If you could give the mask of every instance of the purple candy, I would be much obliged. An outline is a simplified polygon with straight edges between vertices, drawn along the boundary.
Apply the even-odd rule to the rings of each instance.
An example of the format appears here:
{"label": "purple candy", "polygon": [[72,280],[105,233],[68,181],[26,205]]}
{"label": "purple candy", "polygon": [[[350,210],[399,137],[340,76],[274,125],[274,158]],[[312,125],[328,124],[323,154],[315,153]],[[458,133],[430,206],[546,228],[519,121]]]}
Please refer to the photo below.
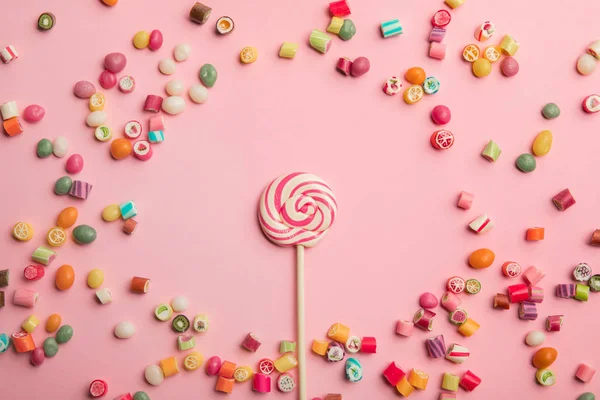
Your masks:
{"label": "purple candy", "polygon": [[45,111],[43,107],[33,104],[35,105],[31,105],[27,106],[23,112],[23,118],[26,122],[33,123],[38,122],[43,119],[44,115],[45,115]]}
{"label": "purple candy", "polygon": [[429,356],[432,358],[440,358],[445,357],[446,353],[446,348],[444,338],[442,334],[434,338],[430,338],[426,340],[426,344]]}
{"label": "purple candy", "polygon": [[91,82],[87,81],[81,81],[77,82],[74,88],[74,94],[78,97],[83,99],[87,99],[91,97],[92,95],[96,93],[96,91],[95,87]]}
{"label": "purple candy", "polygon": [[77,180],[73,180],[71,188],[68,194],[74,197],[85,200],[90,194],[92,189],[92,185],[86,182]]}

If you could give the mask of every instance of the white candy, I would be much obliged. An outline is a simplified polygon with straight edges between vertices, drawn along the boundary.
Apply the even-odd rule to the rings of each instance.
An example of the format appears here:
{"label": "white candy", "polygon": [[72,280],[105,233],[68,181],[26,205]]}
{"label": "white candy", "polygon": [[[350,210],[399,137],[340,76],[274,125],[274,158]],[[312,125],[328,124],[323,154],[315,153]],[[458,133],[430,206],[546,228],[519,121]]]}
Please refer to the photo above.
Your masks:
{"label": "white candy", "polygon": [[10,101],[6,103],[5,103],[1,106],[0,107],[0,111],[3,120],[7,120],[14,117],[18,117],[19,116],[17,104],[15,101]]}
{"label": "white candy", "polygon": [[184,312],[188,307],[189,304],[188,299],[182,296],[177,296],[172,300],[171,305],[172,309],[176,312]]}
{"label": "white candy", "polygon": [[207,88],[200,84],[197,84],[190,87],[189,92],[189,96],[195,103],[199,103],[200,104],[205,102],[208,98],[208,93],[209,93]]}
{"label": "white candy", "polygon": [[107,116],[105,112],[103,111],[93,111],[87,116],[86,120],[86,124],[91,127],[97,127],[104,124],[106,122]]}
{"label": "white candy", "polygon": [[167,113],[173,115],[177,115],[185,110],[185,102],[183,98],[179,96],[170,96],[163,100],[162,106],[162,110]]}
{"label": "white candy", "polygon": [[161,369],[158,365],[151,365],[145,368],[145,378],[148,383],[154,386],[158,386],[162,383],[164,379],[164,375]]}
{"label": "white candy", "polygon": [[538,346],[544,343],[546,336],[543,332],[539,331],[532,331],[527,335],[525,340],[527,345],[533,347]]}
{"label": "white candy", "polygon": [[112,302],[112,295],[109,289],[105,288],[101,289],[96,292],[96,295],[101,304],[107,304],[111,302]]}
{"label": "white candy", "polygon": [[173,52],[175,60],[179,62],[184,61],[190,56],[191,50],[191,46],[188,44],[179,44],[174,48],[174,52]]}
{"label": "white candy", "polygon": [[115,326],[114,331],[115,336],[122,339],[127,339],[132,337],[135,333],[135,329],[134,325],[130,322],[129,321],[125,321],[120,323]]}
{"label": "white candy", "polygon": [[165,87],[166,92],[171,96],[177,96],[181,94],[184,90],[184,84],[182,80],[179,80],[175,79],[168,82]]}
{"label": "white candy", "polygon": [[580,74],[584,75],[588,75],[592,73],[596,68],[596,64],[597,60],[591,55],[586,53],[580,56],[577,62],[577,69]]}
{"label": "white candy", "polygon": [[68,151],[68,142],[66,138],[61,136],[58,137],[53,140],[53,153],[56,157],[60,158],[65,157]]}
{"label": "white candy", "polygon": [[588,46],[587,52],[591,55],[595,57],[596,59],[600,59],[600,40],[597,40]]}
{"label": "white candy", "polygon": [[162,74],[169,75],[173,74],[176,70],[176,66],[175,62],[171,59],[164,59],[160,61],[159,65],[159,69]]}

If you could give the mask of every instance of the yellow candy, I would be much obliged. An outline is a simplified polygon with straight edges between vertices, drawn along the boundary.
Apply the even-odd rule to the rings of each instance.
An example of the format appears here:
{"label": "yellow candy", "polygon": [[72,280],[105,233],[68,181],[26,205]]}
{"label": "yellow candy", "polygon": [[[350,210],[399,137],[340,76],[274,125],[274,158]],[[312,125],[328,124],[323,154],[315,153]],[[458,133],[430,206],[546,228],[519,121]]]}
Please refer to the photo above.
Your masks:
{"label": "yellow candy", "polygon": [[150,38],[150,34],[148,32],[144,31],[139,31],[134,35],[133,40],[133,44],[135,48],[139,49],[143,49],[147,47],[149,43]]}
{"label": "yellow candy", "polygon": [[114,221],[121,217],[121,213],[120,208],[118,204],[111,204],[113,205],[106,206],[103,211],[102,216],[102,217],[105,221],[110,222]]}
{"label": "yellow candy", "polygon": [[254,373],[251,367],[247,366],[241,366],[236,369],[234,373],[234,379],[238,382],[245,382],[249,380],[253,377]]}
{"label": "yellow candy", "polygon": [[330,24],[327,29],[327,32],[333,33],[338,35],[344,23],[344,19],[334,16],[333,16],[331,20]]}
{"label": "yellow candy", "polygon": [[18,222],[13,228],[13,234],[14,238],[20,241],[29,241],[33,236],[34,232],[33,228],[29,223],[23,222]]}
{"label": "yellow candy", "polygon": [[472,64],[472,70],[474,75],[480,78],[483,77],[487,76],[491,73],[491,69],[492,67],[490,61],[485,58],[481,58],[477,60]]}
{"label": "yellow candy", "polygon": [[102,270],[98,269],[92,269],[88,274],[87,279],[87,283],[90,288],[95,289],[99,287],[103,284],[104,278],[104,274]]}
{"label": "yellow candy", "polygon": [[297,367],[298,363],[297,359],[292,355],[290,354],[286,354],[274,361],[274,365],[277,370],[281,373],[283,373],[293,368]]}
{"label": "yellow candy", "polygon": [[258,52],[256,48],[248,46],[249,47],[244,47],[240,53],[240,59],[242,63],[247,64],[252,63],[256,61],[258,56]]}
{"label": "yellow candy", "polygon": [[520,45],[519,44],[513,37],[509,35],[505,35],[499,45],[499,47],[504,55],[514,56],[518,50]]}
{"label": "yellow candy", "polygon": [[408,87],[404,92],[403,96],[404,100],[407,104],[414,104],[421,100],[423,97],[424,93],[423,89],[421,85],[415,85]]}
{"label": "yellow candy", "polygon": [[29,333],[32,333],[37,326],[39,325],[40,321],[38,317],[34,315],[30,315],[24,322],[22,326],[23,329]]}
{"label": "yellow candy", "polygon": [[281,47],[279,53],[279,57],[284,58],[292,59],[296,56],[297,50],[299,46],[296,43],[284,42]]}
{"label": "yellow candy", "polygon": [[552,134],[549,130],[544,130],[537,135],[533,143],[532,149],[535,156],[543,156],[549,153],[552,146],[553,138]]}
{"label": "yellow candy", "polygon": [[465,0],[446,0],[445,3],[450,7],[453,9],[454,9],[460,6],[464,3]]}
{"label": "yellow candy", "polygon": [[200,352],[194,351],[185,357],[184,360],[183,365],[184,363],[184,368],[189,371],[198,369],[203,363],[204,361],[204,357]]}
{"label": "yellow candy", "polygon": [[89,101],[89,105],[88,107],[90,111],[100,111],[104,109],[106,101],[105,97],[102,93],[98,92],[96,93],[90,97]]}

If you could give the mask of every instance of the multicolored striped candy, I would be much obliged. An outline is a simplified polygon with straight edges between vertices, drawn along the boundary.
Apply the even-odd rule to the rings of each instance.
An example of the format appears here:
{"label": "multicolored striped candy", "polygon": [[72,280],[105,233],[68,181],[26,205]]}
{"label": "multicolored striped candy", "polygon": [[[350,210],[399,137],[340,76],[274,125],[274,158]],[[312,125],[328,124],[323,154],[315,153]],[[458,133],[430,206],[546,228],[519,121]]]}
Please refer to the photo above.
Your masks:
{"label": "multicolored striped candy", "polygon": [[444,338],[442,334],[438,336],[433,338],[426,339],[426,344],[429,356],[432,358],[443,358],[446,354],[446,348]]}
{"label": "multicolored striped candy", "polygon": [[87,199],[90,194],[92,189],[92,185],[84,181],[74,180],[72,183],[71,189],[69,191],[69,195],[81,199]]}

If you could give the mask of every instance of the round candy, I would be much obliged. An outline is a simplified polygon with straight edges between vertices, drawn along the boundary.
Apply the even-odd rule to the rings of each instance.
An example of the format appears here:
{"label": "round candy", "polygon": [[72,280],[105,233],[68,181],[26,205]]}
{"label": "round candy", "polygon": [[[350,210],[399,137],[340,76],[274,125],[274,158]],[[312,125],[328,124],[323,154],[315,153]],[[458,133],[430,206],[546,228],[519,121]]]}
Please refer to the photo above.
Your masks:
{"label": "round candy", "polygon": [[255,47],[247,46],[242,49],[240,53],[240,61],[245,64],[249,64],[255,62],[257,59],[258,55],[258,51]]}
{"label": "round candy", "polygon": [[423,88],[424,92],[430,95],[434,94],[438,92],[440,87],[440,83],[438,79],[434,77],[427,77],[423,83]]}
{"label": "round candy", "polygon": [[413,67],[409,69],[408,69],[406,73],[405,74],[405,79],[409,82],[416,85],[420,85],[425,81],[426,77],[425,71],[422,68],[418,67]]}
{"label": "round candy", "polygon": [[43,347],[44,353],[46,357],[51,358],[55,356],[58,353],[59,347],[57,342],[58,341],[51,337],[49,337],[44,340]]}
{"label": "round candy", "polygon": [[108,390],[108,386],[106,382],[102,380],[94,380],[90,385],[89,390],[90,396],[94,398],[102,397],[106,394]]}
{"label": "round candy", "polygon": [[133,40],[133,44],[135,48],[139,49],[143,49],[147,47],[149,45],[150,35],[148,32],[144,31],[139,31],[134,35]]}
{"label": "round candy", "polygon": [[88,107],[90,111],[100,111],[104,109],[106,103],[106,99],[104,95],[102,93],[98,92],[96,93],[95,93],[90,97]]}
{"label": "round candy", "polygon": [[147,367],[146,366],[145,373],[144,371],[146,381],[151,385],[156,386],[160,385],[163,381],[164,379],[164,375],[161,368],[157,365],[151,365]]}
{"label": "round candy", "polygon": [[72,186],[72,180],[69,176],[65,176],[60,178],[56,181],[54,189],[55,193],[59,195],[63,195],[68,194]]}
{"label": "round candy", "polygon": [[551,149],[553,140],[553,136],[551,132],[547,130],[544,130],[537,135],[534,141],[532,148],[533,154],[537,156],[543,156],[549,153]]}
{"label": "round candy", "polygon": [[196,84],[192,86],[191,86],[189,90],[189,95],[190,99],[196,103],[201,104],[205,102],[207,100],[208,96],[208,92],[207,88],[200,84]]}
{"label": "round candy", "polygon": [[185,110],[185,101],[182,97],[178,96],[168,96],[162,103],[162,110],[168,114],[175,115],[179,114]]}
{"label": "round candy", "polygon": [[119,80],[119,90],[124,93],[130,93],[134,91],[135,87],[135,79],[131,76],[127,75],[122,77]]}
{"label": "round candy", "polygon": [[450,13],[446,10],[440,10],[436,12],[432,18],[432,25],[436,27],[443,27],[447,26],[450,22],[451,21],[451,17]]}
{"label": "round candy", "polygon": [[133,396],[133,400],[150,400],[150,398],[148,394],[142,391],[137,391]]}
{"label": "round candy", "polygon": [[46,158],[50,156],[53,152],[53,146],[52,142],[48,139],[45,139],[45,138],[40,140],[37,144],[36,149],[37,156],[40,158]]}
{"label": "round candy", "polygon": [[44,362],[45,358],[45,353],[43,348],[41,347],[36,347],[32,352],[30,357],[30,361],[32,365],[37,366],[41,365]]}
{"label": "round candy", "polygon": [[129,321],[125,321],[117,324],[114,329],[114,333],[117,338],[126,339],[131,338],[135,333],[135,329],[134,325],[130,322]]}
{"label": "round candy", "polygon": [[370,61],[365,57],[357,57],[351,65],[351,67],[350,71],[351,75],[355,77],[359,77],[367,73],[370,69]]}
{"label": "round candy", "polygon": [[171,59],[164,59],[159,62],[159,69],[162,74],[166,75],[170,75],[175,73],[176,71],[176,66],[175,62]]}
{"label": "round candy", "polygon": [[580,56],[577,62],[577,69],[580,74],[584,75],[588,75],[592,73],[596,69],[596,65],[597,61],[592,55],[586,53]]}
{"label": "round candy", "polygon": [[188,318],[184,315],[178,315],[173,319],[172,324],[172,328],[175,332],[182,333],[188,330],[190,326],[190,323]]}
{"label": "round candy", "polygon": [[61,326],[56,335],[56,342],[60,344],[62,344],[66,343],[72,338],[73,334],[73,328],[69,325],[64,325],[62,326]]}
{"label": "round candy", "polygon": [[125,126],[124,132],[128,139],[136,139],[141,135],[143,130],[142,125],[137,121],[133,120],[128,122]]}
{"label": "round candy", "polygon": [[190,56],[191,52],[191,46],[188,44],[178,44],[174,49],[173,53],[175,60],[179,62],[184,61]]}
{"label": "round candy", "polygon": [[38,27],[40,30],[44,30],[44,31],[52,29],[56,23],[56,18],[54,14],[49,12],[44,12],[39,16],[38,21]]}
{"label": "round candy", "polygon": [[122,138],[112,140],[111,145],[111,149],[110,149],[112,157],[118,160],[125,158],[132,153],[132,145],[129,140]]}
{"label": "round candy", "polygon": [[87,81],[79,81],[75,84],[74,89],[74,94],[79,98],[85,99],[89,99],[96,91],[95,87],[91,82]]}
{"label": "round candy", "polygon": [[516,262],[508,261],[509,262],[505,262],[502,266],[502,271],[504,275],[508,277],[513,278],[517,277],[521,275],[522,270],[521,266],[517,263]]}
{"label": "round candy", "polygon": [[476,294],[480,292],[481,288],[481,284],[478,280],[474,279],[469,279],[464,283],[466,283],[465,290],[468,294]]}
{"label": "round candy", "polygon": [[107,118],[106,112],[102,111],[94,111],[90,113],[86,119],[86,124],[91,127],[96,127],[100,126],[104,124]]}
{"label": "round candy", "polygon": [[177,296],[172,300],[171,305],[173,311],[178,312],[184,312],[188,307],[189,303],[188,299],[182,296]]}
{"label": "round candy", "polygon": [[149,41],[148,46],[150,50],[155,51],[161,48],[163,44],[163,36],[161,31],[159,30],[152,30],[149,36]]}
{"label": "round candy", "polygon": [[218,34],[225,35],[231,33],[234,29],[234,24],[233,20],[229,17],[225,16],[218,18],[216,25],[216,29]]}
{"label": "round candy", "polygon": [[528,333],[525,339],[525,341],[528,346],[535,347],[540,345],[544,343],[546,336],[543,332],[539,331],[533,331],[529,333]]}
{"label": "round candy", "polygon": [[50,246],[56,247],[60,246],[65,242],[66,238],[66,235],[65,230],[59,227],[54,227],[49,230],[47,234],[47,241]]}
{"label": "round candy", "polygon": [[426,292],[421,295],[419,299],[419,303],[422,308],[426,308],[429,309],[437,307],[438,303],[439,303],[437,297],[433,294],[429,292]]}
{"label": "round candy", "polygon": [[447,106],[443,105],[439,105],[434,107],[431,113],[431,117],[434,122],[435,123],[439,125],[444,125],[451,121],[451,112],[449,108]]}
{"label": "round candy", "polygon": [[63,265],[57,270],[55,279],[56,287],[60,290],[66,290],[72,287],[74,282],[75,276],[74,270],[72,266],[66,264]]}
{"label": "round candy", "polygon": [[121,217],[121,213],[120,208],[118,204],[111,204],[113,205],[106,206],[103,211],[102,216],[102,217],[105,221],[110,222],[114,221]]}
{"label": "round candy", "polygon": [[421,85],[417,85],[415,84],[405,89],[404,93],[403,94],[403,98],[406,103],[410,105],[414,104],[420,101],[423,97],[424,93],[423,89]]}
{"label": "round candy", "polygon": [[479,48],[477,45],[473,44],[469,44],[463,48],[463,52],[462,54],[465,61],[472,63],[478,59],[481,53]]}
{"label": "round candy", "polygon": [[66,165],[66,171],[71,174],[75,174],[80,172],[83,169],[84,165],[84,161],[83,157],[79,154],[75,154],[71,155],[67,160]]}
{"label": "round candy", "polygon": [[99,78],[99,82],[102,87],[106,89],[110,89],[117,85],[117,75],[109,70],[104,70],[101,74]]}
{"label": "round candy", "polygon": [[505,76],[510,77],[511,77],[515,75],[519,72],[519,65],[517,60],[512,57],[506,57],[502,60],[501,65],[501,71]]}
{"label": "round candy", "polygon": [[199,72],[199,77],[202,83],[208,88],[212,88],[216,82],[218,76],[217,72],[215,68],[212,64],[204,64],[201,68]]}
{"label": "round candy", "polygon": [[17,222],[13,228],[13,237],[20,241],[28,241],[33,238],[34,230],[32,226],[28,223],[24,222]]}
{"label": "round candy", "polygon": [[103,284],[104,278],[104,274],[102,270],[100,269],[93,269],[88,273],[87,280],[87,284],[89,288],[95,289],[99,287]]}
{"label": "round candy", "polygon": [[206,363],[206,371],[209,376],[216,376],[219,372],[221,368],[222,364],[221,359],[217,356],[213,356],[208,359]]}
{"label": "round candy", "polygon": [[56,331],[59,327],[62,321],[62,319],[60,315],[55,313],[51,315],[50,315],[46,323],[45,328],[47,332],[52,333]]}
{"label": "round candy", "polygon": [[475,251],[471,254],[468,261],[470,266],[476,269],[488,268],[494,262],[495,256],[494,252],[487,248],[483,248]]}
{"label": "round candy", "polygon": [[551,386],[555,384],[556,382],[556,377],[552,371],[548,369],[538,369],[535,376],[539,384],[543,386]]}
{"label": "round candy", "polygon": [[549,367],[556,360],[558,353],[556,349],[550,347],[546,347],[538,350],[534,355],[532,361],[534,366],[539,369],[544,369]]}
{"label": "round candy", "polygon": [[71,227],[76,221],[78,217],[78,210],[74,207],[67,207],[60,212],[57,218],[57,226],[66,229]]}
{"label": "round candy", "polygon": [[356,28],[352,20],[349,19],[345,19],[338,33],[338,35],[342,40],[346,41],[351,39],[356,33]]}
{"label": "round candy", "polygon": [[118,0],[102,0],[103,3],[108,6],[115,6],[118,2]]}
{"label": "round candy", "polygon": [[102,142],[105,142],[111,139],[112,135],[112,132],[109,127],[105,126],[106,125],[102,125],[98,127],[96,127],[95,132],[94,134],[96,139]]}
{"label": "round candy", "polygon": [[96,230],[92,227],[88,225],[80,225],[75,227],[73,231],[73,237],[76,242],[80,244],[90,244],[96,239],[97,235]]}
{"label": "round candy", "polygon": [[560,111],[559,106],[554,103],[548,103],[543,107],[542,111],[542,115],[547,119],[552,119],[556,118],[560,115]]}
{"label": "round candy", "polygon": [[526,173],[534,171],[536,167],[536,161],[533,155],[526,153],[524,153],[519,156],[516,161],[516,165],[519,170]]}
{"label": "round candy", "polygon": [[454,135],[448,130],[443,129],[434,132],[430,138],[430,142],[432,146],[436,149],[441,150],[446,150],[452,147],[454,143]]}
{"label": "round candy", "polygon": [[109,71],[114,73],[118,73],[122,71],[126,67],[127,61],[126,56],[122,53],[116,52],[114,53],[110,53],[105,56],[104,63],[105,68]]}
{"label": "round candy", "polygon": [[53,152],[56,157],[61,158],[65,156],[67,154],[68,150],[68,142],[66,138],[62,136],[58,136],[60,137],[55,138],[53,142]]}
{"label": "round candy", "polygon": [[45,110],[43,107],[33,104],[35,105],[30,105],[26,107],[22,114],[23,118],[26,122],[33,123],[40,122],[38,121],[42,120],[45,114]]}
{"label": "round candy", "polygon": [[383,88],[384,93],[391,96],[397,94],[401,91],[402,85],[401,81],[395,76],[393,76],[390,78],[384,83]]}
{"label": "round candy", "polygon": [[595,400],[595,396],[594,394],[590,392],[587,392],[582,394],[576,399],[579,400]]}
{"label": "round candy", "polygon": [[472,65],[472,70],[474,75],[481,78],[482,77],[488,76],[491,72],[492,67],[490,61],[485,58],[478,58]]}
{"label": "round candy", "polygon": [[30,265],[24,268],[24,278],[30,281],[33,281],[41,279],[45,274],[45,271],[43,267],[39,265]]}
{"label": "round candy", "polygon": [[586,282],[590,279],[592,275],[592,271],[590,266],[586,263],[579,263],[574,269],[573,273],[573,277],[576,281],[581,282]]}
{"label": "round candy", "polygon": [[171,96],[177,96],[184,92],[184,84],[182,80],[175,79],[168,82],[165,87],[166,92]]}
{"label": "round candy", "polygon": [[164,322],[169,320],[171,318],[173,311],[170,305],[165,304],[161,304],[155,308],[155,317],[159,320]]}

